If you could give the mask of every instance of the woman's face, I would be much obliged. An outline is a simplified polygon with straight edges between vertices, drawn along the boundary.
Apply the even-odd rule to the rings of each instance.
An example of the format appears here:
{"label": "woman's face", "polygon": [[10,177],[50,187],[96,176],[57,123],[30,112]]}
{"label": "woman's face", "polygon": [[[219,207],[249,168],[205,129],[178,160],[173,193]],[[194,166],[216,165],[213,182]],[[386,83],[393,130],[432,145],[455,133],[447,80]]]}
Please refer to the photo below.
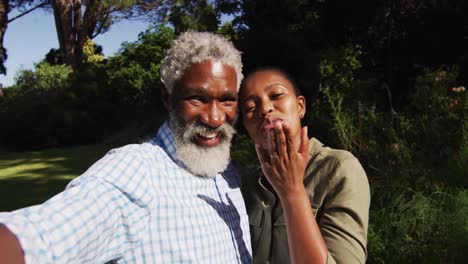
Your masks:
{"label": "woman's face", "polygon": [[290,128],[293,136],[297,139],[300,135],[301,126],[300,121],[305,113],[305,100],[303,96],[296,96],[294,88],[292,84],[282,72],[274,69],[265,69],[253,73],[248,76],[239,93],[239,102],[243,124],[247,131],[250,137],[254,140],[255,144],[260,144],[264,149],[268,149],[268,135],[272,129],[281,124],[287,124]]}

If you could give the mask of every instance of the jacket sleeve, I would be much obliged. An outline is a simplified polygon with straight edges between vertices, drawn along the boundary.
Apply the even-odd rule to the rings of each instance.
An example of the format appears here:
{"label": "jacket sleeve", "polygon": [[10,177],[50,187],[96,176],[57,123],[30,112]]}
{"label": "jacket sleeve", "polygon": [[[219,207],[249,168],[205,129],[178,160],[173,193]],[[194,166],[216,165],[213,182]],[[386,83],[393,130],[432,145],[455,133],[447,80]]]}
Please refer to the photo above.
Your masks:
{"label": "jacket sleeve", "polygon": [[323,205],[323,211],[318,224],[329,251],[328,259],[328,263],[365,263],[367,252],[367,234],[370,200],[370,192],[369,185],[366,174],[358,160],[353,156],[349,156],[338,162],[330,181],[328,189],[329,191],[325,198]]}

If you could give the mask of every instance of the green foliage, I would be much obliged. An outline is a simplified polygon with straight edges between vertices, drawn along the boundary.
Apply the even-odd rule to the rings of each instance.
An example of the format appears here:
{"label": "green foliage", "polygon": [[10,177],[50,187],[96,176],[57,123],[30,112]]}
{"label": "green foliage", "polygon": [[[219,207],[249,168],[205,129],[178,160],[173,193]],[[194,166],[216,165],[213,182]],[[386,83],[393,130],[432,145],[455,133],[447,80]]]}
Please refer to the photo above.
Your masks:
{"label": "green foliage", "polygon": [[[1,100],[0,121],[9,125],[0,131],[0,146],[7,148],[38,148],[93,143],[111,138],[120,142],[129,142],[147,133],[153,132],[156,125],[160,123],[163,115],[160,100],[161,87],[160,82],[159,67],[165,51],[169,46],[174,34],[172,28],[162,27],[143,33],[138,42],[125,44],[118,55],[99,63],[100,59],[89,54],[96,54],[95,45],[89,41],[85,52],[89,61],[72,72],[71,67],[60,64],[52,65],[46,62],[38,63],[34,70],[24,70],[19,73],[16,85],[9,89],[9,97]],[[140,129],[140,134],[128,132]],[[127,132],[121,134],[120,130]]]}
{"label": "green foliage", "polygon": [[[458,75],[458,67],[444,67],[436,70],[424,69],[416,80],[414,90],[411,91],[407,105],[398,114],[381,106],[385,101],[376,81],[366,75],[361,67],[359,47],[345,46],[324,51],[321,65],[322,81],[321,95],[309,117],[309,122],[314,125],[312,129],[312,135],[326,135],[326,141],[335,147],[348,149],[358,156],[365,168],[371,184],[372,194],[369,234],[369,263],[461,263],[464,258],[463,249],[468,245],[468,194],[466,190],[468,170],[467,118],[466,113],[468,109],[465,88],[456,84]],[[325,130],[333,133],[321,132]]]}
{"label": "green foliage", "polygon": [[145,104],[158,102],[161,89],[159,68],[164,55],[165,50],[169,47],[174,35],[173,30],[167,27],[161,27],[153,30],[149,30],[140,35],[138,42],[124,44],[121,49],[120,54],[109,59],[106,72],[109,77],[108,81],[108,85],[112,87],[114,96],[120,98],[121,102],[125,104]]}
{"label": "green foliage", "polygon": [[41,63],[36,66],[35,77],[36,85],[45,90],[58,90],[63,89],[70,85],[70,75],[72,71],[71,67],[67,65],[51,65],[47,63]]}
{"label": "green foliage", "polygon": [[[326,140],[331,144],[335,144],[354,153],[358,152],[362,149],[358,138],[360,132],[363,132],[365,119],[370,119],[374,120],[378,119],[375,112],[375,106],[367,104],[374,99],[368,95],[373,83],[372,80],[366,81],[362,81],[357,78],[357,75],[362,66],[359,59],[359,46],[349,45],[323,51],[320,67],[321,79],[321,95],[317,101],[312,105],[314,111],[309,111],[310,115],[309,118],[313,119],[312,123],[317,122],[317,125],[312,128],[313,134],[324,135],[329,133],[323,131],[334,131],[335,136],[326,136]],[[373,135],[375,131],[366,131]],[[350,107],[356,111],[349,111]]]}
{"label": "green foliage", "polygon": [[86,63],[99,63],[104,61],[104,56],[102,53],[96,52],[96,47],[97,47],[96,43],[91,40],[92,39],[87,38],[84,44],[83,49],[83,62]]}
{"label": "green foliage", "polygon": [[[418,159],[422,160],[436,168],[434,176],[441,180],[445,180],[454,184],[460,184],[464,186],[468,186],[468,181],[466,178],[468,171],[466,164],[468,147],[467,141],[468,133],[468,119],[466,115],[468,108],[468,96],[464,86],[455,86],[458,74],[458,67],[443,68],[432,71],[425,69],[423,73],[417,78],[415,86],[415,92],[410,97],[410,101],[406,110],[415,116],[411,120],[411,129],[407,129],[404,134]],[[447,178],[448,172],[456,173]],[[431,142],[429,146],[427,142]]]}
{"label": "green foliage", "polygon": [[238,35],[232,23],[228,22],[223,23],[221,26],[218,30],[218,34],[220,34],[232,41],[236,41],[238,39]]}
{"label": "green foliage", "polygon": [[[112,119],[107,116],[113,116],[104,95],[104,89],[98,89],[105,86],[101,83],[94,83],[85,77],[86,66],[72,74],[69,66],[61,65],[52,65],[44,62],[37,65],[35,71],[22,71],[18,78],[17,85],[11,88],[12,92],[2,104],[0,112],[0,121],[9,125],[0,131],[0,145],[9,148],[40,148],[54,146],[70,145],[95,142],[106,134],[106,129],[111,129],[108,124]],[[90,71],[97,76],[103,76],[100,66],[96,66]],[[100,106],[97,110],[92,106]]]}
{"label": "green foliage", "polygon": [[175,30],[176,34],[186,31],[189,29],[200,31],[217,31],[219,22],[215,11],[213,5],[206,0],[181,0],[178,4],[173,6],[169,19]]}
{"label": "green foliage", "polygon": [[12,89],[33,89],[54,90],[56,91],[68,87],[70,84],[72,70],[70,66],[66,65],[52,65],[46,62],[42,62],[35,65],[35,70],[22,70],[15,76],[17,86]]}
{"label": "green foliage", "polygon": [[426,190],[414,190],[402,187],[396,186],[389,188],[379,188],[375,190],[373,205],[370,216],[370,222],[368,239],[369,251],[368,263],[462,263],[464,259],[463,251],[467,248],[468,244],[468,192],[464,189],[441,187],[430,187]]}

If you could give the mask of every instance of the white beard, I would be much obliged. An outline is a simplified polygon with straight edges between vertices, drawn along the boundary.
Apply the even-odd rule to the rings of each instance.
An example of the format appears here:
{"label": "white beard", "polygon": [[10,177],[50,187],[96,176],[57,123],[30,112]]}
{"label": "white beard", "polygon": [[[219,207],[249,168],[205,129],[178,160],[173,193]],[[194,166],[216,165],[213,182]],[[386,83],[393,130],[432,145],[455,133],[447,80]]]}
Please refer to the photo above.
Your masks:
{"label": "white beard", "polygon": [[[170,114],[170,124],[174,134],[174,138],[177,151],[175,157],[182,161],[188,170],[195,175],[204,177],[213,178],[216,174],[225,170],[229,164],[230,158],[230,152],[231,140],[236,132],[233,126],[226,123],[216,129],[212,129],[205,126],[193,123],[188,123],[178,118],[176,113],[172,112]],[[193,139],[198,132],[207,130],[210,131],[216,131],[221,132],[221,138],[220,142],[217,146],[206,148],[194,143]]]}

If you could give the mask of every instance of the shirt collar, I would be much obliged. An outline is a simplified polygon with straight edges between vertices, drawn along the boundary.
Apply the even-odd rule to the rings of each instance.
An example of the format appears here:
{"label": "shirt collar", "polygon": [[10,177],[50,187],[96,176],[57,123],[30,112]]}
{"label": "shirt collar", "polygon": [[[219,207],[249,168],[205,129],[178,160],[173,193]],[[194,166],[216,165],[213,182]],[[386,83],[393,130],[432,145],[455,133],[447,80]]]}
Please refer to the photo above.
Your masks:
{"label": "shirt collar", "polygon": [[181,162],[177,160],[176,155],[177,149],[175,144],[174,135],[172,130],[169,125],[169,121],[165,121],[162,126],[158,129],[156,136],[150,143],[161,146],[162,149],[168,154],[171,159],[178,163],[182,164]]}
{"label": "shirt collar", "polygon": [[319,153],[323,147],[325,145],[319,141],[319,140],[315,138],[311,138],[309,142],[309,162],[310,162],[315,159],[315,158]]}

